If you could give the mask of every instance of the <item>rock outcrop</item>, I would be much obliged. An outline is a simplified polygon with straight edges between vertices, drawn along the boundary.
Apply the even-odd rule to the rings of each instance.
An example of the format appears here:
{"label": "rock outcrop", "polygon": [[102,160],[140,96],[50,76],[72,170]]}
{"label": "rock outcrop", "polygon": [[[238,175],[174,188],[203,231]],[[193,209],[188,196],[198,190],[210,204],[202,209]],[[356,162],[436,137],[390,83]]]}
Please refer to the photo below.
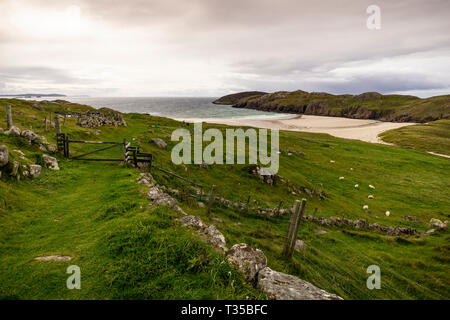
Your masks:
{"label": "rock outcrop", "polygon": [[312,284],[297,277],[273,270],[268,267],[266,267],[260,271],[259,271],[257,279],[257,288],[264,292],[270,297],[277,300],[342,300],[342,298],[334,294],[329,293],[312,285]]}
{"label": "rock outcrop", "polygon": [[151,141],[157,146],[161,149],[166,149],[167,147],[167,143],[163,140],[159,138],[152,138]]}
{"label": "rock outcrop", "polygon": [[34,178],[38,178],[40,176],[42,169],[43,168],[39,165],[34,164],[29,166],[29,172],[30,176]]}
{"label": "rock outcrop", "polygon": [[30,144],[34,144],[38,145],[41,144],[41,137],[34,133],[33,131],[29,130],[25,130],[21,132],[20,136],[26,139]]}
{"label": "rock outcrop", "polygon": [[47,155],[43,155],[42,158],[44,162],[45,167],[50,169],[53,170],[58,170],[60,169],[59,166],[57,159],[53,157]]}
{"label": "rock outcrop", "polygon": [[447,227],[445,223],[438,219],[433,218],[431,219],[430,220],[430,228],[439,230],[441,229],[445,229]]}
{"label": "rock outcrop", "polygon": [[267,263],[267,258],[261,250],[254,248],[244,243],[242,243],[233,245],[227,254],[227,259],[229,263],[233,265],[246,280],[251,283],[255,283],[257,275],[259,271],[266,267]]}
{"label": "rock outcrop", "polygon": [[7,147],[4,145],[0,145],[0,167],[2,167],[9,163],[9,153]]}
{"label": "rock outcrop", "polygon": [[21,131],[18,127],[14,126],[13,125],[10,129],[5,132],[8,135],[20,137],[21,133]]}

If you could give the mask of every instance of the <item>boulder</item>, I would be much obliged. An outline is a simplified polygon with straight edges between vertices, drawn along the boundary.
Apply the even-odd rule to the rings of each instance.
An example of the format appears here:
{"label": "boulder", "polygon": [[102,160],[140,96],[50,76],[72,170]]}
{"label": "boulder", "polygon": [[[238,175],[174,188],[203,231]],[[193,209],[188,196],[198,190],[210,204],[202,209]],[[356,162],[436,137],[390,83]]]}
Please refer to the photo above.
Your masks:
{"label": "boulder", "polygon": [[257,278],[257,288],[264,292],[270,297],[277,300],[342,300],[342,298],[334,294],[329,293],[316,287],[310,283],[294,276],[275,271],[267,267],[259,271]]}
{"label": "boulder", "polygon": [[60,169],[58,163],[57,159],[53,157],[47,155],[43,155],[42,157],[44,162],[45,167],[50,169],[53,170],[58,170]]}
{"label": "boulder", "polygon": [[177,200],[160,190],[161,189],[157,186],[153,185],[154,186],[151,186],[149,191],[148,194],[149,199],[152,200],[153,204],[158,205],[167,206],[172,208],[176,206],[177,206]]}
{"label": "boulder", "polygon": [[39,145],[41,142],[41,138],[36,134],[33,131],[29,130],[23,130],[20,135],[24,138],[31,144],[35,144]]}
{"label": "boulder", "polygon": [[442,221],[438,219],[432,218],[430,221],[430,228],[435,229],[445,229],[446,227],[446,223],[445,225]]}
{"label": "boulder", "polygon": [[29,172],[30,176],[34,178],[38,178],[40,176],[42,168],[40,165],[36,165],[30,165]]}
{"label": "boulder", "polygon": [[202,229],[207,227],[199,217],[192,215],[188,215],[190,216],[187,216],[177,219],[183,226],[196,228],[197,229]]}
{"label": "boulder", "polygon": [[200,236],[203,236],[207,243],[208,243],[217,250],[221,253],[224,254],[228,251],[227,250],[225,238],[221,232],[213,225],[209,225],[208,227],[199,231]]}
{"label": "boulder", "polygon": [[299,252],[300,251],[307,245],[302,240],[298,239],[297,239],[295,243],[294,250]]}
{"label": "boulder", "polygon": [[8,135],[15,136],[19,137],[21,135],[21,131],[18,127],[14,126],[12,126],[9,130],[5,132]]}
{"label": "boulder", "polygon": [[51,144],[47,145],[48,152],[49,151],[53,153],[55,153],[57,150],[56,146]]}
{"label": "boulder", "polygon": [[244,243],[234,244],[227,254],[227,258],[228,262],[234,266],[242,275],[246,280],[252,283],[255,282],[259,271],[266,267],[267,263],[267,258],[261,250],[254,248]]}
{"label": "boulder", "polygon": [[159,148],[164,149],[168,148],[167,147],[167,143],[163,140],[159,138],[152,138],[151,141],[156,144]]}
{"label": "boulder", "polygon": [[9,153],[7,147],[4,145],[0,145],[0,167],[5,166],[9,161]]}

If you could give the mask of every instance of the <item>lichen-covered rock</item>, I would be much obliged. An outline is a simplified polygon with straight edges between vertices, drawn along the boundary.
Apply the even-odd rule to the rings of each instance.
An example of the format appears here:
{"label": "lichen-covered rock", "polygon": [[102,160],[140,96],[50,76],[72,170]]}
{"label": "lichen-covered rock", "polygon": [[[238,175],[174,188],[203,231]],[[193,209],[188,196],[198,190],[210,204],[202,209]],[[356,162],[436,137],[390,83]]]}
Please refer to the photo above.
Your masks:
{"label": "lichen-covered rock", "polygon": [[204,237],[207,243],[208,243],[213,247],[223,254],[227,252],[226,242],[225,238],[221,232],[213,225],[210,225],[204,229],[199,231],[200,235]]}
{"label": "lichen-covered rock", "polygon": [[55,153],[57,150],[56,146],[51,144],[47,145],[48,152],[49,151],[53,153]]}
{"label": "lichen-covered rock", "polygon": [[177,219],[182,225],[188,227],[192,227],[196,229],[201,229],[206,228],[206,226],[200,218],[196,216],[192,215],[190,215]]}
{"label": "lichen-covered rock", "polygon": [[42,157],[44,162],[45,167],[50,169],[53,170],[58,170],[60,169],[58,163],[57,159],[53,157],[47,155],[43,155]]}
{"label": "lichen-covered rock", "polygon": [[177,205],[177,200],[162,191],[161,191],[159,187],[154,185],[155,186],[151,186],[149,191],[148,194],[149,199],[152,200],[153,204],[157,205],[161,205],[171,207],[173,207]]}
{"label": "lichen-covered rock", "polygon": [[41,137],[34,133],[33,131],[29,130],[25,130],[21,132],[20,136],[24,138],[31,144],[35,144],[39,145],[41,142]]}
{"label": "lichen-covered rock", "polygon": [[36,178],[38,178],[39,177],[41,173],[42,167],[39,165],[33,164],[35,165],[30,165],[29,169],[29,173],[31,177]]}
{"label": "lichen-covered rock", "polygon": [[267,263],[267,258],[261,250],[254,248],[244,243],[234,244],[227,254],[227,258],[228,262],[234,266],[242,275],[248,282],[255,283],[257,275],[259,271],[266,267]]}
{"label": "lichen-covered rock", "polygon": [[16,126],[12,126],[9,130],[5,132],[8,135],[20,137],[21,133],[21,130],[17,127]]}
{"label": "lichen-covered rock", "polygon": [[342,298],[334,294],[329,293],[316,287],[310,283],[294,276],[275,271],[267,267],[259,271],[257,278],[257,288],[261,290],[270,297],[277,300],[342,300]]}
{"label": "lichen-covered rock", "polygon": [[159,138],[152,138],[151,141],[160,148],[162,149],[166,149],[167,147],[167,143],[163,140]]}
{"label": "lichen-covered rock", "polygon": [[0,167],[5,166],[9,161],[9,153],[7,147],[5,145],[1,145],[0,148]]}
{"label": "lichen-covered rock", "polygon": [[430,221],[430,228],[435,229],[445,229],[446,227],[446,223],[445,225],[442,221],[438,219],[432,218]]}

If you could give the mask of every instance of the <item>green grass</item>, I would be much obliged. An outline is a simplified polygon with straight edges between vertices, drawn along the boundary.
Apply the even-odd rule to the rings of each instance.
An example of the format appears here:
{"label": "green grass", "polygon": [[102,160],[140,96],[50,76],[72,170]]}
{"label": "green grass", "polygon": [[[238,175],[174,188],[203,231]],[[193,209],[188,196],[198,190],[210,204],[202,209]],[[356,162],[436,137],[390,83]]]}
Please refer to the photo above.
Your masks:
{"label": "green grass", "polygon": [[414,148],[420,150],[438,153],[450,156],[450,120],[440,120],[424,124],[404,127],[384,132],[379,136],[385,141],[400,146]]}
{"label": "green grass", "polygon": [[[258,293],[241,282],[228,264],[189,231],[178,226],[173,220],[177,215],[170,210],[151,208],[135,181],[138,171],[114,164],[90,163],[61,160],[61,172],[45,171],[40,179],[17,182],[5,176],[0,181],[0,287],[2,297],[66,299],[79,298],[150,298],[214,298],[259,298]],[[123,137],[155,155],[157,164],[205,186],[207,191],[214,183],[219,193],[234,201],[245,201],[249,195],[263,207],[276,207],[281,199],[285,208],[292,205],[295,199],[308,198],[306,214],[312,214],[316,207],[318,216],[342,216],[353,219],[361,218],[384,225],[410,226],[426,232],[430,218],[448,220],[450,204],[448,176],[450,169],[449,159],[432,156],[421,151],[336,138],[323,134],[280,132],[280,148],[303,152],[305,156],[281,154],[279,174],[290,181],[288,185],[277,181],[273,187],[263,183],[245,170],[243,165],[211,165],[207,170],[195,165],[174,165],[170,160],[170,151],[176,142],[169,141],[172,131],[184,125],[173,120],[138,114],[126,114],[127,127],[113,128],[102,127],[100,135],[96,136],[89,130],[78,127],[73,119],[68,120],[63,130],[75,138],[94,140],[122,141]],[[213,208],[212,220],[208,220],[204,209],[193,203],[179,202],[186,212],[200,216],[206,223],[214,223],[225,236],[229,247],[236,243],[244,242],[264,250],[271,268],[298,276],[328,291],[338,294],[347,299],[450,299],[448,231],[437,232],[433,235],[402,238],[361,230],[324,227],[311,222],[303,222],[298,235],[308,246],[289,261],[280,257],[288,225],[288,216],[271,218],[218,206]],[[15,110],[24,113],[14,117],[21,129],[31,126],[40,134],[45,134],[41,123],[44,113],[29,107],[26,103],[9,100]],[[82,290],[66,290],[65,285],[65,268],[71,264],[80,265],[82,272]],[[367,267],[373,264],[380,265],[382,276],[382,290],[366,289]],[[0,142],[10,149],[18,147],[31,159],[37,159],[41,152],[0,133]],[[66,254],[75,258],[66,263],[39,263],[31,261],[34,257],[48,254]],[[319,188],[329,196],[325,199],[311,198],[304,193],[297,195],[290,193],[294,187]],[[158,183],[182,190],[184,186],[180,181],[155,170],[154,175]],[[160,137],[168,143],[167,151],[159,149],[149,141],[153,137]],[[73,145],[71,152],[76,153],[88,150],[84,145]],[[417,216],[423,223],[410,222],[402,218],[407,215]],[[117,157],[122,150],[106,150],[105,155]],[[0,119],[4,119],[4,101],[0,100]],[[320,229],[328,230],[327,234],[316,237],[315,232]],[[223,129],[228,127],[217,125],[204,125]],[[364,204],[370,205],[367,213],[362,208]],[[387,209],[391,212],[390,218],[383,215]],[[54,141],[52,135],[47,133],[47,140]],[[367,200],[370,193],[376,198]],[[371,191],[369,184],[377,188]],[[358,182],[360,189],[353,188]]]}

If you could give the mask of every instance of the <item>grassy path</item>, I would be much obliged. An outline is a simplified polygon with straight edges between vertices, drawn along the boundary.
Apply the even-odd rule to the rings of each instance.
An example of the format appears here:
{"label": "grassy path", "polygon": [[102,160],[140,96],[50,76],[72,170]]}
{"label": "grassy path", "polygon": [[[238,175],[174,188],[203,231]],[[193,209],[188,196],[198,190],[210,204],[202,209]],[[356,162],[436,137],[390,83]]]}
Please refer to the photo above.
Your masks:
{"label": "grassy path", "polygon": [[[45,172],[41,179],[21,183],[20,188],[9,189],[9,194],[1,193],[7,201],[8,211],[1,210],[0,223],[2,230],[0,237],[0,297],[26,299],[154,298],[241,298],[258,295],[255,291],[247,287],[228,265],[220,264],[221,258],[184,230],[173,225],[174,213],[164,209],[150,211],[147,200],[139,194],[138,185],[135,180],[138,171],[111,164],[105,164],[62,161],[60,172]],[[68,290],[66,286],[66,267],[74,264],[80,266],[82,275],[82,290]],[[42,262],[32,261],[36,257],[57,254],[67,255],[73,258],[70,262]],[[205,251],[203,265],[191,260]],[[7,189],[3,181],[2,191]]]}

